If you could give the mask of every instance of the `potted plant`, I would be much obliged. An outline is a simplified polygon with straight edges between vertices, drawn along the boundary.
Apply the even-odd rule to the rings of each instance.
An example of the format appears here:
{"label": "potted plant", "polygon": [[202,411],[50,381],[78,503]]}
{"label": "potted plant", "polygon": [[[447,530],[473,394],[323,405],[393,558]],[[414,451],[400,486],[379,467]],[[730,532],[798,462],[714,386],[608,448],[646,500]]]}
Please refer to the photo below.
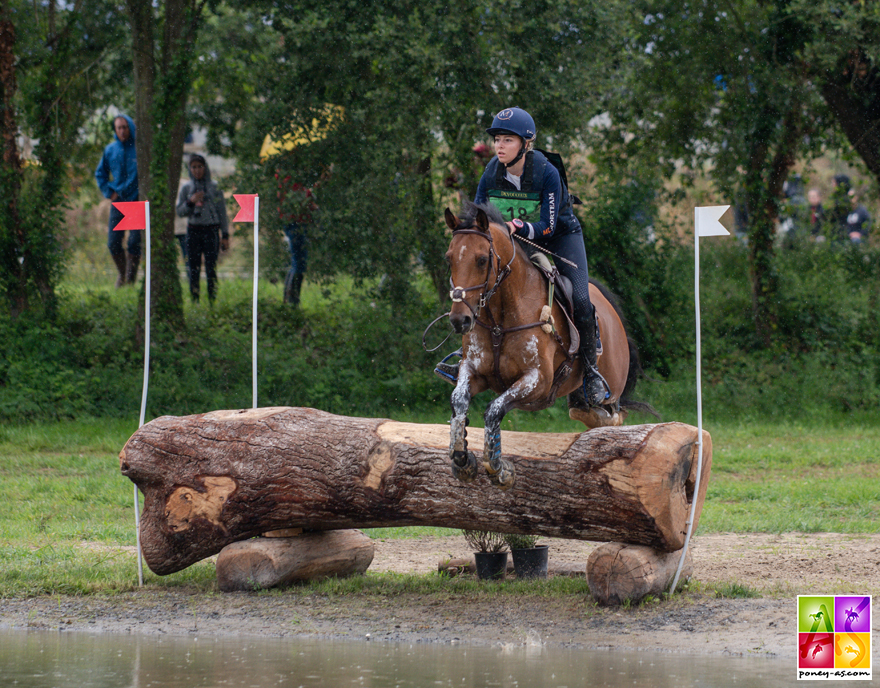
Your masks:
{"label": "potted plant", "polygon": [[462,530],[462,534],[469,545],[474,549],[476,570],[478,578],[485,580],[503,580],[506,574],[507,560],[506,545],[503,534],[489,531],[473,530]]}
{"label": "potted plant", "polygon": [[506,534],[504,538],[512,553],[515,573],[518,579],[523,578],[546,578],[548,569],[548,555],[549,549],[547,545],[537,545],[538,535]]}

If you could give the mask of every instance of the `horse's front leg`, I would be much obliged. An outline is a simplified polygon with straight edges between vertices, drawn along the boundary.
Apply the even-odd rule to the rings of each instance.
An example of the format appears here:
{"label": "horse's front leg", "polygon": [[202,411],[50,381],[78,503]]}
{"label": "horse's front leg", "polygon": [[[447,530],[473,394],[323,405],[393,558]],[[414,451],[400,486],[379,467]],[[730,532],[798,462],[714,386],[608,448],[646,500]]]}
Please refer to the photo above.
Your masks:
{"label": "horse's front leg", "polygon": [[508,411],[519,401],[534,389],[534,380],[532,376],[537,375],[537,371],[533,371],[519,380],[491,403],[485,414],[485,436],[483,465],[491,481],[501,489],[506,491],[512,488],[516,479],[514,465],[508,461],[501,459],[501,441],[500,428],[501,422]]}
{"label": "horse's front leg", "polygon": [[450,455],[453,475],[459,480],[466,483],[471,482],[477,477],[478,465],[475,455],[467,449],[467,432],[469,403],[472,397],[471,386],[471,376],[472,372],[467,362],[463,361],[460,367],[457,385],[451,396],[452,412],[450,442]]}

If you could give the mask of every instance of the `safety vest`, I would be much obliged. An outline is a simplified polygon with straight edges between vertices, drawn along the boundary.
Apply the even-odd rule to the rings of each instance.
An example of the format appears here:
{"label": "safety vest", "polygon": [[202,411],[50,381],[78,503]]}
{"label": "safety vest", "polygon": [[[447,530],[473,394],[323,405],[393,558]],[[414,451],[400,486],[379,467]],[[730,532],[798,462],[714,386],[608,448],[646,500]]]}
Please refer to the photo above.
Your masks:
{"label": "safety vest", "polygon": [[[520,189],[515,189],[510,181],[505,178],[506,169],[495,156],[487,165],[486,172],[494,181],[491,188],[486,190],[488,201],[499,210],[506,220],[520,219],[524,222],[536,223],[540,221],[544,173],[547,164],[554,164],[542,151],[534,150],[526,153]],[[567,227],[570,219],[575,220],[571,207],[571,197],[568,191],[564,169],[559,169],[562,159],[552,152],[549,156],[555,156],[559,163],[555,165],[560,173],[562,196],[557,222]]]}

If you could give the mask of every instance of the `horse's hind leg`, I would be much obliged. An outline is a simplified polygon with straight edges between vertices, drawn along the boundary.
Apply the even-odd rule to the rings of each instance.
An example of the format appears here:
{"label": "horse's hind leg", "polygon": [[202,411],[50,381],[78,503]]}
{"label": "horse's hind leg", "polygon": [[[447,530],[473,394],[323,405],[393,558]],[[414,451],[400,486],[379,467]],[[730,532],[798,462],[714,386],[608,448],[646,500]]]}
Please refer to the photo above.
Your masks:
{"label": "horse's hind leg", "polygon": [[515,482],[515,469],[513,464],[501,458],[501,444],[500,425],[503,418],[513,405],[512,387],[492,402],[486,412],[485,417],[485,437],[483,465],[492,483],[505,491],[511,489]]}
{"label": "horse's hind leg", "polygon": [[467,415],[471,398],[469,377],[463,365],[459,373],[458,383],[451,397],[451,402],[453,413],[451,421],[450,446],[450,455],[453,475],[459,480],[466,483],[471,482],[476,478],[478,470],[477,460],[473,453],[468,450],[466,437],[468,421]]}

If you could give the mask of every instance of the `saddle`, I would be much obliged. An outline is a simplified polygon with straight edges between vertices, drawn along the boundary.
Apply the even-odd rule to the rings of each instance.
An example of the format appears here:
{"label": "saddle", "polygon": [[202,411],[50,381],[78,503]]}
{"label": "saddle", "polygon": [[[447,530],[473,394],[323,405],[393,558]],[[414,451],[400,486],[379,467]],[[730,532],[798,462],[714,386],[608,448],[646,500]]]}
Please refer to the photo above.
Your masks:
{"label": "saddle", "polygon": [[[551,298],[558,303],[566,316],[572,336],[572,340],[569,354],[573,350],[576,354],[580,344],[580,336],[573,322],[574,303],[573,298],[573,287],[570,280],[559,273],[557,268],[553,265],[545,254],[536,250],[529,254],[532,263],[542,274],[547,281],[548,287],[548,304]],[[596,341],[597,355],[601,355],[603,350],[598,315],[596,313]]]}

